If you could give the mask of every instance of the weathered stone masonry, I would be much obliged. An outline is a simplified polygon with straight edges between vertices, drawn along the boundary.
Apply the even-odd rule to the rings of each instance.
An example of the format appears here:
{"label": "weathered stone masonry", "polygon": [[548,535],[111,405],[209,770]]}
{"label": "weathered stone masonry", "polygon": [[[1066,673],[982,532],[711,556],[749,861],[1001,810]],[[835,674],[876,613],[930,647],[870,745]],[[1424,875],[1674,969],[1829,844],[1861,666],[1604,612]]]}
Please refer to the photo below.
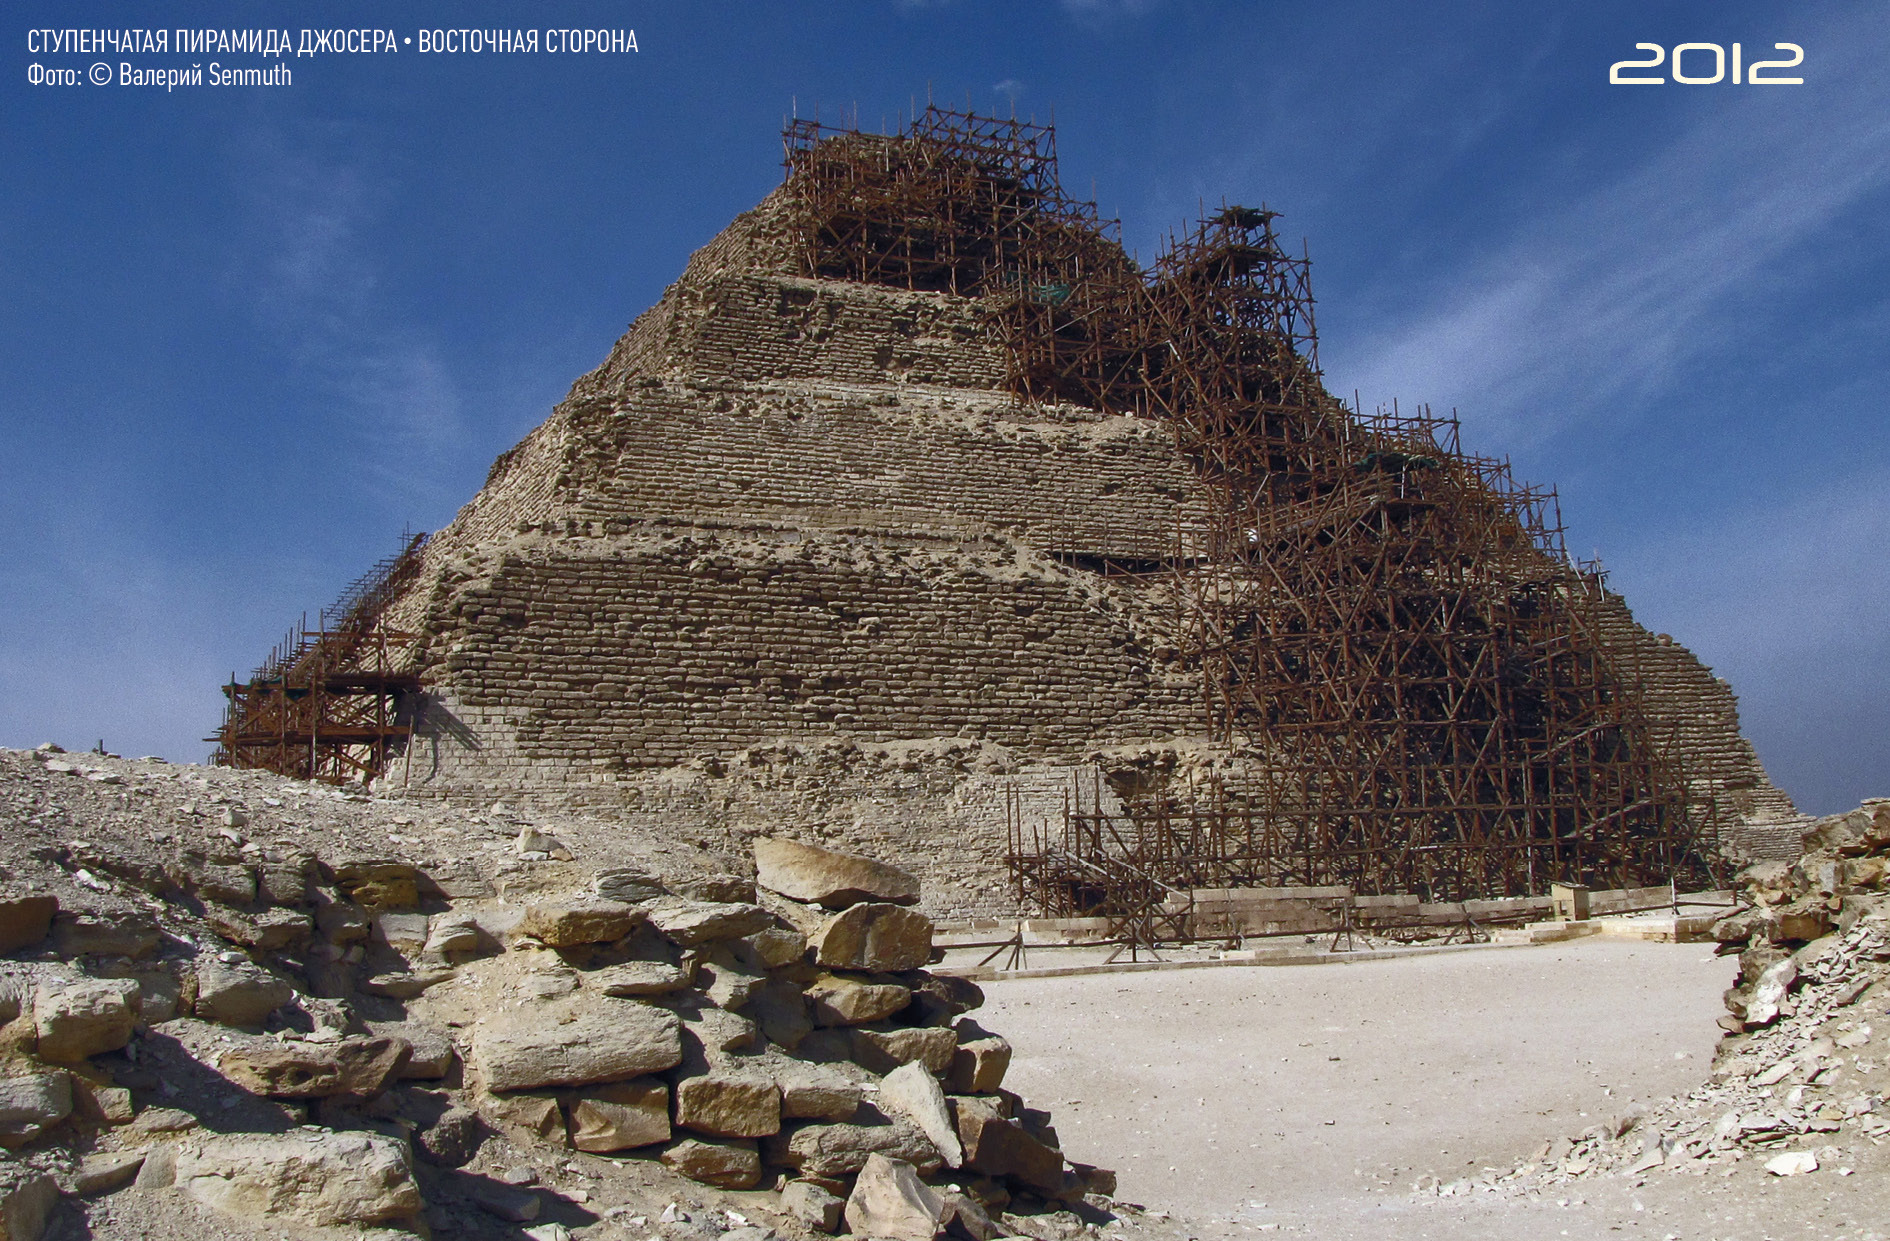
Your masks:
{"label": "weathered stone masonry", "polygon": [[[422,739],[388,777],[415,792],[617,806],[629,830],[680,831],[726,845],[787,822],[861,848],[892,849],[924,873],[933,900],[965,912],[1001,908],[1001,787],[1015,785],[1031,814],[1054,815],[1063,779],[1098,755],[1205,747],[1199,676],[1174,656],[1170,593],[1077,568],[1106,558],[1153,562],[1175,554],[1178,528],[1201,506],[1195,473],[1166,425],[1065,404],[1024,404],[1004,390],[1003,352],[972,299],[798,276],[790,254],[794,204],[778,193],[718,237],[539,428],[496,462],[485,489],[425,548],[422,570],[386,622],[422,634],[415,656],[432,699]],[[1740,736],[1731,695],[1683,648],[1642,631],[1621,606],[1608,635],[1651,686],[1646,711],[1701,759],[1698,768],[1755,823],[1795,817]]]}

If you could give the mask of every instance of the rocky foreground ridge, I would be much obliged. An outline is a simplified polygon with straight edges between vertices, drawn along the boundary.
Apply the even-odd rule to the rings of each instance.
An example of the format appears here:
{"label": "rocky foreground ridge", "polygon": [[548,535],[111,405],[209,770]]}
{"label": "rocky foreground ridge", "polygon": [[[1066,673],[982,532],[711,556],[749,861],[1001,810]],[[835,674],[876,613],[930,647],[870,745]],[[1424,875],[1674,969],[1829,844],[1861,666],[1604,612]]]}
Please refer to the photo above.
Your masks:
{"label": "rocky foreground ridge", "polygon": [[1001,1087],[1011,1048],[968,1016],[983,1000],[975,984],[927,971],[935,953],[916,878],[889,865],[784,839],[755,837],[750,860],[707,854],[686,840],[630,841],[599,819],[526,820],[500,804],[483,813],[409,804],[265,775],[55,751],[0,751],[0,1241],[66,1233],[106,1238],[350,1234],[751,1241],[838,1232],[898,1238],[1135,1235],[1137,1210],[1111,1201],[1112,1174],[1066,1160],[1048,1116]]}

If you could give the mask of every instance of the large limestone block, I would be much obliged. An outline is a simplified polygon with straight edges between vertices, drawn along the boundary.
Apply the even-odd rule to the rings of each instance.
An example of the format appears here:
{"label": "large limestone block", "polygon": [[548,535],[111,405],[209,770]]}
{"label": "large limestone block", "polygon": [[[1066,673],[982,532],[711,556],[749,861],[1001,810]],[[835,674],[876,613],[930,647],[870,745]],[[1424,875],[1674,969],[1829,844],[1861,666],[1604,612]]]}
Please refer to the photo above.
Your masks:
{"label": "large limestone block", "polygon": [[782,1213],[815,1231],[831,1234],[838,1232],[843,1215],[844,1201],[814,1182],[795,1180],[781,1190],[780,1205]]}
{"label": "large limestone block", "polygon": [[360,858],[341,861],[332,867],[336,884],[355,904],[371,912],[407,910],[417,908],[425,878],[418,868],[406,862],[389,859]]}
{"label": "large limestone block", "polygon": [[257,913],[248,913],[213,904],[205,907],[205,921],[218,936],[226,941],[260,951],[273,951],[287,948],[305,941],[313,931],[313,920],[310,915],[296,910],[273,907]]}
{"label": "large limestone block", "polygon": [[781,1091],[783,1118],[843,1122],[853,1120],[866,1093],[861,1081],[849,1071],[834,1066],[782,1058],[772,1065],[775,1079]]}
{"label": "large limestone block", "polygon": [[920,893],[919,879],[905,870],[862,856],[830,850],[782,838],[759,837],[754,843],[758,885],[788,898],[837,910],[863,902],[917,903]]}
{"label": "large limestone block", "polygon": [[1001,1115],[991,1103],[977,1098],[953,1097],[951,1103],[964,1156],[964,1168],[991,1176],[1003,1176],[1049,1197],[1060,1193],[1063,1185],[1063,1162],[1061,1153],[1039,1141],[1017,1124]]}
{"label": "large limestone block", "polygon": [[58,909],[57,899],[49,895],[26,895],[0,898],[0,953],[8,953],[38,944],[48,933]]}
{"label": "large limestone block", "polygon": [[602,899],[572,902],[532,904],[528,906],[516,930],[554,948],[612,942],[630,934],[644,918],[643,911],[625,903]]}
{"label": "large limestone block", "polygon": [[867,1158],[844,1208],[845,1221],[853,1235],[893,1241],[932,1241],[945,1225],[946,1207],[944,1200],[921,1182],[913,1165],[875,1153]]}
{"label": "large limestone block", "polygon": [[960,1041],[953,1055],[948,1078],[949,1087],[954,1094],[994,1094],[1001,1086],[1012,1057],[1012,1049],[1007,1040],[984,1031],[968,1022],[961,1022],[958,1028]]}
{"label": "large limestone block", "polygon": [[0,1078],[0,1148],[15,1148],[33,1140],[68,1116],[74,1107],[70,1076],[62,1070],[47,1072],[31,1072]]}
{"label": "large limestone block", "polygon": [[52,1176],[33,1168],[0,1168],[0,1241],[39,1241],[44,1233],[45,1225],[59,1199],[58,1185]]}
{"label": "large limestone block", "polygon": [[225,1214],[251,1221],[263,1217],[315,1226],[345,1226],[378,1223],[415,1216],[424,1207],[405,1144],[381,1135],[297,1130],[280,1136],[234,1135],[185,1144],[175,1153],[174,1186],[188,1197]]}
{"label": "large limestone block", "polygon": [[758,961],[767,969],[778,969],[802,960],[807,947],[805,935],[798,930],[788,927],[771,927],[747,937],[742,941],[749,946]]}
{"label": "large limestone block", "polygon": [[949,975],[921,973],[907,977],[907,983],[912,989],[916,1016],[909,1014],[905,1019],[910,1025],[951,1025],[961,1014],[982,1006],[984,998],[981,988],[968,980]]}
{"label": "large limestone block", "polygon": [[744,1010],[771,1042],[790,1051],[794,1050],[814,1028],[806,997],[798,986],[785,978],[771,978],[753,990]]}
{"label": "large limestone block", "polygon": [[665,994],[682,989],[690,984],[690,973],[680,966],[658,961],[630,961],[589,972],[583,975],[583,984],[607,996],[630,997]]}
{"label": "large limestone block", "polygon": [[247,1044],[225,1053],[219,1062],[220,1072],[245,1090],[266,1097],[296,1099],[349,1096],[365,1099],[379,1093],[398,1076],[412,1051],[407,1040],[394,1037],[353,1037],[326,1044],[304,1042]]}
{"label": "large limestone block", "polygon": [[857,904],[825,921],[812,938],[818,963],[829,968],[868,971],[893,971],[918,969],[931,961],[933,923],[922,914],[891,903]]}
{"label": "large limestone block", "polygon": [[957,1036],[954,1030],[941,1026],[884,1030],[855,1029],[851,1031],[851,1059],[875,1073],[888,1073],[900,1065],[917,1062],[936,1075],[949,1071],[957,1047]]}
{"label": "large limestone block", "polygon": [[668,1141],[672,1135],[668,1086],[658,1080],[645,1078],[589,1088],[569,1105],[571,1144],[578,1150],[594,1153],[609,1153]]}
{"label": "large limestone block", "polygon": [[937,1078],[918,1063],[906,1063],[883,1078],[876,1100],[877,1106],[889,1115],[902,1115],[914,1123],[932,1143],[948,1168],[959,1168],[963,1163],[963,1153],[955,1122]]}
{"label": "large limestone block", "polygon": [[136,912],[76,913],[63,910],[55,916],[53,923],[53,948],[61,956],[68,959],[86,955],[130,957],[136,959],[148,956],[157,948],[161,938],[160,928],[152,915]]}
{"label": "large limestone block", "polygon": [[528,1142],[534,1139],[548,1139],[558,1143],[564,1140],[566,1125],[564,1115],[557,1098],[546,1094],[489,1095],[478,1096],[475,1101],[480,1116],[493,1127]]}
{"label": "large limestone block", "polygon": [[422,957],[435,960],[467,956],[482,953],[488,948],[489,942],[476,917],[471,913],[452,911],[431,916],[428,922],[426,938],[421,949]]}
{"label": "large limestone block", "polygon": [[581,993],[561,1001],[508,1011],[475,1028],[470,1062],[487,1090],[504,1091],[546,1086],[572,1086],[620,1080],[671,1068],[682,1061],[680,1022],[675,1014],[643,1003]]}
{"label": "large limestone block", "polygon": [[138,1021],[141,1002],[139,985],[131,979],[83,979],[68,981],[42,978],[36,989],[34,1008],[40,1058],[51,1061],[76,1062],[96,1054],[126,1046]]}
{"label": "large limestone block", "polygon": [[676,1089],[676,1121],[678,1125],[713,1135],[731,1137],[761,1137],[777,1133],[781,1126],[781,1094],[774,1081],[765,1077],[732,1073],[713,1072],[683,1080]]}
{"label": "large limestone block", "polygon": [[935,1147],[915,1125],[901,1117],[895,1117],[882,1124],[809,1124],[769,1141],[770,1161],[798,1169],[807,1176],[826,1178],[854,1175],[863,1168],[869,1155],[876,1153],[907,1161],[927,1175],[937,1170],[943,1162]]}
{"label": "large limestone block", "polygon": [[682,1175],[699,1182],[727,1189],[745,1189],[753,1187],[760,1179],[761,1161],[753,1142],[738,1140],[703,1140],[690,1138],[680,1141],[663,1152],[661,1162]]}
{"label": "large limestone block", "polygon": [[832,974],[823,974],[807,987],[806,994],[815,1024],[828,1027],[859,1025],[887,1018],[907,1007],[913,994],[905,986],[894,983],[875,983],[867,980]]}
{"label": "large limestone block", "polygon": [[677,897],[669,897],[654,902],[647,908],[651,923],[670,941],[684,948],[721,940],[736,939],[755,934],[774,925],[774,916],[755,904],[706,902]]}
{"label": "large limestone block", "polygon": [[406,1040],[410,1048],[409,1055],[396,1074],[400,1080],[436,1080],[444,1077],[450,1072],[458,1051],[450,1035],[444,1029],[419,1022],[386,1023],[375,1029],[375,1033],[389,1038]]}
{"label": "large limestone block", "polygon": [[199,959],[197,966],[197,996],[194,1013],[200,1018],[231,1026],[248,1027],[260,1026],[275,1009],[293,997],[295,991],[289,984],[247,961],[227,963],[213,957]]}

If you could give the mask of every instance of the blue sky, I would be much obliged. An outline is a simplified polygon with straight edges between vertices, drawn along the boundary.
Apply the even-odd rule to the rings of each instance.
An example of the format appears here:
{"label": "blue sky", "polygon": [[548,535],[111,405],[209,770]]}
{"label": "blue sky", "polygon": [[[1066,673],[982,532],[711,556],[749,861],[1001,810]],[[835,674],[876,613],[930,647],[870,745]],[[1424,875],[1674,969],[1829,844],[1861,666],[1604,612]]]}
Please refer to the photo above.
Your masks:
{"label": "blue sky", "polygon": [[[1775,778],[1811,812],[1836,812],[1890,784],[1890,73],[1890,15],[1873,3],[1184,3],[1179,0],[1024,2],[91,5],[26,1],[9,6],[0,136],[0,660],[0,745],[60,744],[199,760],[221,709],[217,687],[394,545],[403,527],[436,529],[708,239],[777,184],[784,113],[896,123],[915,97],[1056,120],[1065,187],[1096,198],[1144,260],[1204,202],[1269,203],[1313,253],[1323,365],[1335,392],[1459,410],[1471,449],[1513,458],[1519,478],[1559,485],[1573,551],[1601,555],[1641,621],[1688,644],[1740,694],[1746,729]],[[28,66],[273,64],[255,56],[33,54],[29,29],[152,26],[434,28],[633,27],[636,55],[344,55],[291,59],[288,88],[32,87]],[[1742,44],[1749,62],[1784,41],[1805,47],[1804,86],[1609,86],[1608,67],[1642,42]]]}

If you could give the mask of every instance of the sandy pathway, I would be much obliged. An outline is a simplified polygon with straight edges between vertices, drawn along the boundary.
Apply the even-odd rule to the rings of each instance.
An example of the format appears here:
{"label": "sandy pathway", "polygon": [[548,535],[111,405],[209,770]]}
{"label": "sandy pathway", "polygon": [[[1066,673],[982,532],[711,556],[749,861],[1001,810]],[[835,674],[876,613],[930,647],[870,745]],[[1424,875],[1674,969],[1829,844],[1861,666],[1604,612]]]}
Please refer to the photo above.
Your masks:
{"label": "sandy pathway", "polygon": [[[1735,1179],[1667,1178],[1639,1187],[1618,1178],[1571,1187],[1568,1199],[1413,1199],[1408,1191],[1420,1174],[1455,1179],[1524,1160],[1545,1141],[1699,1085],[1710,1065],[1719,999],[1735,968],[1704,945],[1663,945],[1591,940],[1563,946],[1478,950],[1385,962],[1102,975],[986,984],[986,1021],[1017,1047],[1009,1083],[1034,1104],[1052,1109],[1067,1153],[1119,1170],[1122,1197],[1175,1212],[1207,1237],[1294,1230],[1330,1237],[1676,1237],[1849,1236],[1853,1223],[1890,1227],[1853,1199],[1866,1178],[1802,1178],[1787,1184],[1742,1166]],[[1795,1226],[1775,1232],[1778,1211]]]}

